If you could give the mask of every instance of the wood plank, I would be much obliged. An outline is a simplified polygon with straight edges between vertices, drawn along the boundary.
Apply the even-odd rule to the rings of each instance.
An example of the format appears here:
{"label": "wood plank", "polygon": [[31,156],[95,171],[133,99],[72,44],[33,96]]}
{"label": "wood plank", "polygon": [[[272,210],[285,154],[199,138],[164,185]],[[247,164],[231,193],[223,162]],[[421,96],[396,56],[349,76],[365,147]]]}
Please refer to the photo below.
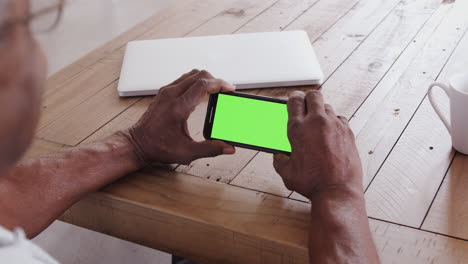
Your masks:
{"label": "wood plank", "polygon": [[[47,81],[47,91],[61,88],[65,82],[75,78],[84,72],[89,67],[95,64],[102,59],[122,48],[130,41],[164,37],[180,37],[180,31],[182,30],[187,34],[195,30],[200,26],[211,20],[218,12],[222,12],[226,6],[232,4],[235,0],[214,1],[182,0],[173,2],[160,11],[150,17],[146,20],[102,46],[91,52],[52,76]],[[185,18],[191,17],[192,23],[186,23]]]}
{"label": "wood plank", "polygon": [[95,132],[89,137],[80,144],[88,144],[96,141],[101,140],[109,136],[118,131],[127,129],[134,125],[138,120],[146,111],[149,105],[152,101],[154,97],[144,97],[118,116],[110,121],[104,126]]}
{"label": "wood plank", "polygon": [[320,0],[306,0],[302,1],[298,0],[279,0],[272,6],[260,15],[253,19],[239,30],[239,32],[246,33],[258,32],[260,28],[262,32],[281,31],[285,29],[291,23],[303,15],[316,4]]}
{"label": "wood plank", "polygon": [[360,0],[339,1],[341,0],[330,0],[328,1],[319,1],[305,12],[292,23],[285,28],[288,30],[304,30],[308,33],[310,40],[314,42],[323,34],[328,30],[344,16],[353,9],[353,8]]}
{"label": "wood plank", "polygon": [[366,196],[368,215],[371,217],[415,227],[420,227],[424,218],[454,155],[451,146],[450,138],[446,129],[442,124],[438,124],[439,120],[433,111],[428,100],[425,100],[416,114],[412,121],[388,158],[367,191]]}
{"label": "wood plank", "polygon": [[[350,10],[336,23],[324,33],[320,35],[309,30],[309,35],[314,37],[321,36],[315,40],[313,45],[315,49],[322,69],[324,73],[325,79],[328,79],[332,74],[349,56],[373,31],[390,13],[390,11],[398,6],[401,10],[402,3],[398,0],[384,1],[381,0],[377,1],[360,1]],[[307,29],[311,26],[305,26],[305,20],[310,20],[311,25],[315,23],[313,17],[318,14],[310,14],[310,16],[305,16],[289,26],[287,30],[302,29]],[[363,23],[364,19],[367,22]]]}
{"label": "wood plank", "polygon": [[[50,77],[47,81],[45,94],[52,90],[59,88],[67,81],[73,78],[89,67],[118,49],[124,46],[129,41],[136,39],[157,25],[161,25],[164,26],[165,21],[169,20],[176,14],[183,13],[181,9],[180,1],[176,1],[166,5],[164,12],[160,12],[153,15],[142,22],[136,25],[126,32],[111,40],[102,46],[98,48],[69,65],[65,67]],[[197,0],[183,0],[186,5]]]}
{"label": "wood plank", "polygon": [[[82,103],[87,99],[94,95],[104,88],[115,83],[119,76],[124,53],[121,49],[100,60],[73,78],[66,81],[63,86],[56,89],[52,89],[46,93],[42,101],[41,118],[38,128],[38,136],[43,138],[44,130],[53,128],[48,126],[54,121],[61,117],[69,111]],[[72,145],[73,142],[63,142],[61,143]],[[53,141],[53,137],[47,139]]]}
{"label": "wood plank", "polygon": [[273,263],[285,263],[281,259],[292,259],[294,263],[307,263],[307,250],[304,246],[307,242],[307,219],[309,206],[299,202],[283,206],[279,197],[271,196],[173,172],[159,170],[148,173],[139,173],[126,178],[105,189],[103,193],[98,193],[76,205],[64,215],[63,220],[83,227],[186,257],[204,263],[262,263],[273,258]]}
{"label": "wood plank", "polygon": [[117,91],[117,82],[114,83],[101,90],[95,95],[91,97],[77,106],[71,111],[67,112],[59,118],[52,122],[39,132],[38,136],[47,139],[51,139],[55,142],[74,146],[78,144],[86,138],[86,136],[90,135],[103,125],[103,123],[114,118],[116,114],[123,112],[127,108],[136,102],[139,98],[133,97],[119,98]]}
{"label": "wood plank", "polygon": [[[101,90],[110,85],[116,85],[119,75],[125,49],[122,47],[103,57],[102,57],[95,63],[89,66],[78,74],[69,79],[59,88],[53,89],[46,94],[43,103],[42,114],[38,132],[39,137],[52,141],[54,141],[54,137],[63,134],[56,127],[49,124],[61,118],[70,111],[78,111],[81,109],[75,108],[96,94]],[[179,4],[179,9],[174,9],[174,14],[164,21],[164,24],[158,24],[156,27],[139,37],[139,39],[151,39],[165,37],[180,37],[185,35],[196,29],[199,25],[204,23],[208,19],[222,11],[227,6],[231,3],[230,1],[221,3],[218,1],[209,0],[205,1],[195,1],[190,5],[185,5]],[[102,116],[113,115],[115,116],[130,105],[125,105],[116,113],[111,111]],[[80,143],[73,140],[63,140],[58,143],[74,145]],[[100,120],[102,125],[109,120]],[[79,135],[83,139],[90,135]],[[160,13],[167,12],[164,8]],[[82,116],[82,119],[91,118]],[[105,100],[108,98],[103,98],[100,100]]]}
{"label": "wood plank", "polygon": [[58,151],[66,146],[59,144],[42,140],[43,139],[38,139],[34,138],[32,143],[30,147],[28,149],[26,153],[23,157],[23,159],[33,158],[36,157],[46,154]]}
{"label": "wood plank", "polygon": [[256,17],[272,7],[279,0],[265,0],[259,1],[239,0],[222,12],[205,24],[189,34],[189,36],[196,36],[217,35],[228,34],[238,32],[239,28],[241,28],[250,21],[256,18]]}
{"label": "wood plank", "polygon": [[[62,219],[76,225],[143,245],[189,258],[204,263],[307,263],[307,236],[310,213],[310,205],[305,203],[247,190],[194,177],[188,177],[179,173],[159,170],[135,174],[111,185],[101,192],[92,195],[78,203],[65,213]],[[383,263],[463,263],[468,261],[468,245],[466,241],[462,241],[414,229],[374,220],[370,220],[372,232]]]}
{"label": "wood plank", "polygon": [[[78,144],[96,130],[110,120],[108,119],[114,117],[132,105],[135,101],[123,99],[121,101],[115,100],[109,100],[106,93],[98,92],[93,96],[87,98],[87,101],[97,101],[99,102],[108,100],[108,107],[101,107],[98,109],[92,104],[84,102],[68,111],[68,113],[58,112],[57,107],[53,107],[53,112],[61,116],[59,117],[52,114],[42,113],[46,115],[43,119],[46,124],[48,122],[47,118],[55,121],[50,121],[48,125],[43,125],[38,134],[42,138],[56,141],[65,144],[74,145]],[[249,21],[259,13],[270,6],[273,0],[256,1],[256,4],[251,4],[251,1],[244,0],[240,0],[231,5],[233,7],[224,11],[190,33],[185,36],[194,36],[201,33],[208,34],[208,32],[219,33],[219,29],[226,30],[224,33],[230,33]],[[80,117],[80,123],[87,123],[86,129],[80,128],[78,123],[70,122],[70,116]],[[153,38],[162,34],[167,34],[167,30],[161,31],[153,30],[143,36],[150,36]],[[93,116],[83,114],[92,110],[93,111],[102,113],[98,116]],[[75,104],[67,100],[63,107],[68,107]],[[233,12],[232,10],[242,10],[242,15]],[[113,64],[120,70],[121,62]],[[230,26],[220,27],[219,24],[227,23]],[[96,74],[96,78],[100,78],[102,72]],[[112,73],[109,77],[116,78]],[[112,85],[117,86],[117,80]],[[62,92],[60,92],[60,97],[63,97]],[[76,100],[82,100],[82,98],[76,98]],[[120,50],[123,55],[124,49]],[[51,108],[47,107],[45,111]],[[69,123],[65,126],[62,124]]]}
{"label": "wood plank", "polygon": [[[425,220],[422,226],[423,229],[466,239],[468,239],[468,227],[465,220],[466,208],[468,208],[465,197],[466,195],[466,176],[467,172],[466,167],[468,159],[463,154],[456,153],[453,161],[447,174],[444,179]],[[466,67],[466,62],[468,58],[466,51],[468,47],[468,35],[467,32],[457,48],[450,61],[444,70],[439,79],[446,82],[452,73],[463,71]],[[448,110],[446,105],[444,105],[444,100],[439,99],[437,100],[446,111]],[[440,120],[433,124],[438,127],[443,126]],[[447,141],[446,137],[442,137],[437,140]]]}
{"label": "wood plank", "polygon": [[[395,62],[432,14],[440,5],[440,0],[424,0],[420,1],[401,2],[369,36],[362,43],[328,80],[322,88],[325,101],[333,106],[337,114],[350,118]],[[365,22],[361,19],[361,23]]]}
{"label": "wood plank", "polygon": [[[107,58],[113,54],[118,53],[122,54],[126,43],[132,40],[139,39],[157,38],[163,36],[181,36],[194,30],[200,25],[211,19],[213,15],[223,10],[223,6],[216,2],[204,1],[202,2],[194,0],[186,0],[183,5],[181,1],[177,1],[149,18],[149,19],[85,56],[54,75],[47,81],[46,98],[49,93],[68,85],[70,85],[70,80],[74,80],[74,82],[79,82],[89,74],[88,72],[98,65],[113,63],[118,66],[122,65],[118,61],[112,60],[103,63],[103,59]],[[185,23],[183,18],[190,17],[193,23]],[[110,79],[117,80],[118,74],[112,75]],[[224,4],[229,4],[229,2],[224,2]],[[159,31],[154,31],[155,27]]]}
{"label": "wood plank", "polygon": [[[434,11],[441,3],[437,0],[421,0],[408,3],[400,3],[395,9],[393,5],[387,5],[387,12],[375,12],[379,5],[367,4],[358,5],[333,27],[318,40],[316,47],[319,58],[326,61],[325,65],[334,65],[338,68],[322,86],[323,93],[327,103],[333,105],[338,114],[348,116],[354,113],[366,97],[379,82],[401,53],[412,40]],[[233,184],[248,188],[253,185],[258,190],[262,191],[267,187],[272,192],[272,186],[277,187],[272,194],[285,195],[287,191],[271,164],[265,168],[263,162],[269,154],[259,153],[251,162],[234,180]],[[329,50],[328,46],[336,47],[335,43],[339,43],[343,37],[343,33],[350,38],[363,33],[371,34],[362,42],[350,41],[344,42],[342,49],[352,52],[348,59],[345,53],[339,53],[339,56],[329,55],[335,53],[333,48]],[[287,97],[287,94],[296,89],[275,89],[275,94],[269,94],[267,90],[261,92],[260,95]],[[379,66],[369,71],[369,65],[376,65],[377,60]],[[374,21],[373,27],[367,23]],[[363,24],[364,19],[372,17]],[[358,11],[359,6],[364,11]],[[332,74],[331,70],[325,74]],[[338,61],[330,61],[331,58]]]}
{"label": "wood plank", "polygon": [[[379,169],[408,123],[425,95],[429,84],[438,76],[450,55],[450,51],[454,49],[460,40],[467,25],[467,20],[463,13],[463,9],[466,2],[455,2],[455,7],[451,9],[449,13],[437,14],[432,18],[440,16],[444,19],[441,25],[436,25],[436,30],[431,29],[428,33],[430,37],[427,41],[423,41],[423,46],[413,46],[421,42],[421,36],[425,40],[427,36],[424,28],[401,56],[356,113],[350,122],[351,127],[355,133],[358,148],[364,168],[364,183],[366,187]],[[442,8],[446,8],[445,4]]]}
{"label": "wood plank", "polygon": [[371,229],[382,263],[433,263],[467,263],[468,259],[468,242],[447,237],[431,233],[425,232],[415,229],[374,220],[370,220]]}
{"label": "wood plank", "polygon": [[468,156],[457,154],[453,163],[439,191],[422,226],[423,229],[430,230],[435,232],[465,239],[468,239],[468,226],[467,222],[468,216],[468,196],[467,192],[468,186]]}
{"label": "wood plank", "polygon": [[284,197],[288,197],[292,192],[286,188],[280,176],[276,172],[273,167],[273,155],[266,153],[259,153],[240,173],[231,183],[233,185],[260,191],[267,193],[278,195]]}
{"label": "wood plank", "polygon": [[[454,153],[452,149],[450,135],[432,108],[427,97],[426,97],[390,154],[366,193],[368,213],[372,217],[416,227],[420,227],[424,218],[453,158]],[[465,34],[440,76],[438,81],[447,81],[450,75],[465,68],[468,57],[466,51],[468,47],[468,35]],[[449,103],[445,94],[441,91],[437,91],[437,100],[442,109],[449,113]]]}

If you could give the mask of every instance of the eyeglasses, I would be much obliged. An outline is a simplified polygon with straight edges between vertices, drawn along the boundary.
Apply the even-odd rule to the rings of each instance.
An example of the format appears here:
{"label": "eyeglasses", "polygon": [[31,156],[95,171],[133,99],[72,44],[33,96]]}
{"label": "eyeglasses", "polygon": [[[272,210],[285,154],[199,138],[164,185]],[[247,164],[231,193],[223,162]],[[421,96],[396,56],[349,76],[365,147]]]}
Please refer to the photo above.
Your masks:
{"label": "eyeglasses", "polygon": [[30,15],[28,19],[32,30],[37,33],[46,32],[53,30],[57,26],[61,19],[65,2],[64,0],[30,0]]}
{"label": "eyeglasses", "polygon": [[[7,21],[2,25],[0,25],[0,31],[10,26],[18,24],[29,24],[31,30],[35,33],[39,33],[48,32],[54,29],[58,24],[62,16],[63,10],[65,4],[65,0],[30,0],[29,4],[30,8],[28,17],[18,18],[14,18]],[[18,0],[11,0],[16,1]]]}

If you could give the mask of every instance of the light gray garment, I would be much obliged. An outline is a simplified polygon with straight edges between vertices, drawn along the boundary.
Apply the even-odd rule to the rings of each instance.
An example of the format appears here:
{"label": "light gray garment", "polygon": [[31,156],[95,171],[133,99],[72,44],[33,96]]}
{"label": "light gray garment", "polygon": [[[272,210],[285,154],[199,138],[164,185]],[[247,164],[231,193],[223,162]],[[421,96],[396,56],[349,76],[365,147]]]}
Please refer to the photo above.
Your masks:
{"label": "light gray garment", "polygon": [[10,264],[58,264],[58,262],[40,248],[27,239],[22,229],[18,228],[12,232],[7,230],[0,226],[0,263]]}

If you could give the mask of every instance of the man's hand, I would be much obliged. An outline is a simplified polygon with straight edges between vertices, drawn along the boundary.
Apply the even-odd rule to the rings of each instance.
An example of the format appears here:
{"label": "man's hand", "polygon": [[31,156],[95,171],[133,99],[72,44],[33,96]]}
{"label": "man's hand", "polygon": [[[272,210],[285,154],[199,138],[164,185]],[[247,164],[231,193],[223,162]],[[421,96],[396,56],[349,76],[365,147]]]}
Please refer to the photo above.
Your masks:
{"label": "man's hand", "polygon": [[168,164],[176,163],[181,164],[188,164],[194,160],[205,157],[211,157],[223,154],[234,154],[235,148],[221,141],[211,141],[195,142],[189,134],[187,126],[187,120],[196,107],[207,94],[222,92],[227,92],[235,90],[234,86],[222,80],[214,78],[210,73],[203,71],[193,70],[169,85],[161,89],[149,107],[147,111],[137,123],[136,125],[129,129],[127,134],[140,160],[146,163],[156,162]]}
{"label": "man's hand", "polygon": [[362,190],[362,171],[360,159],[356,148],[354,136],[344,117],[337,117],[331,106],[324,104],[322,94],[318,91],[311,91],[306,94],[302,92],[293,92],[288,101],[289,120],[288,125],[288,136],[293,149],[290,157],[283,155],[274,155],[274,167],[282,177],[287,188],[297,192],[310,199],[319,194],[344,187],[351,187],[356,190]]}
{"label": "man's hand", "polygon": [[344,117],[337,117],[331,106],[324,104],[322,94],[317,91],[311,91],[306,94],[299,92],[292,93],[288,101],[289,120],[288,125],[288,135],[292,148],[291,156],[276,155],[274,159],[274,166],[283,179],[289,189],[297,192],[310,199],[312,203],[309,234],[309,249],[310,263],[380,263],[370,230],[365,205],[362,182],[362,172],[361,163],[355,143],[355,138]]}

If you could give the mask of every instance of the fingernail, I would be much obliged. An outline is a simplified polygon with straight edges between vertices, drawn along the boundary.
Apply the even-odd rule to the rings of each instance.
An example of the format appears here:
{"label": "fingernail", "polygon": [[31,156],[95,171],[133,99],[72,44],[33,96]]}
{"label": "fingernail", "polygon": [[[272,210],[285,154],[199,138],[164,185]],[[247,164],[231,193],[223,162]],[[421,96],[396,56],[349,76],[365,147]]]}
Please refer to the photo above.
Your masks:
{"label": "fingernail", "polygon": [[235,148],[233,147],[226,147],[223,149],[223,153],[226,154],[234,154],[235,152]]}
{"label": "fingernail", "polygon": [[236,86],[230,83],[227,83],[227,87],[226,88],[233,90],[237,89],[236,88]]}

